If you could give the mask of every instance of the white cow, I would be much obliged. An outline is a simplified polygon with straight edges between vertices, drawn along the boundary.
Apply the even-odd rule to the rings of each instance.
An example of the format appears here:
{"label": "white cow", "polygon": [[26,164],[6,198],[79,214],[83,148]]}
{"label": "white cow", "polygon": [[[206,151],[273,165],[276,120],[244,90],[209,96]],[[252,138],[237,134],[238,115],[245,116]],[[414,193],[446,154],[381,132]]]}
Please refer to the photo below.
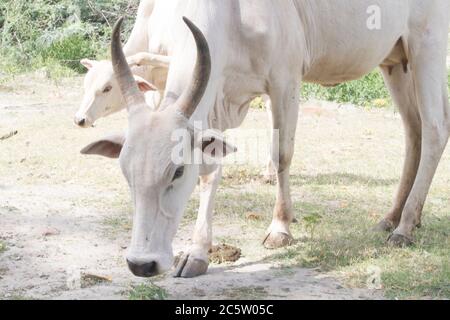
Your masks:
{"label": "white cow", "polygon": [[[115,28],[112,47],[114,71],[128,108],[129,128],[127,135],[105,138],[86,147],[82,153],[119,157],[122,170],[130,186],[135,209],[131,245],[126,255],[130,269],[137,276],[152,276],[170,269],[173,260],[172,243],[179,221],[200,174],[206,185],[220,174],[220,168],[188,162],[182,164],[173,162],[173,149],[179,147],[172,134],[181,129],[197,133],[191,124],[200,120],[205,127],[227,128],[239,126],[248,110],[248,101],[259,94],[268,94],[272,102],[273,126],[279,133],[279,149],[273,159],[277,170],[277,197],[272,221],[265,239],[265,245],[272,248],[290,244],[292,238],[289,227],[294,217],[289,188],[289,170],[294,148],[294,140],[297,122],[300,82],[306,81],[329,85],[359,78],[380,65],[386,82],[401,113],[406,131],[406,157],[404,170],[393,208],[379,225],[381,229],[394,230],[389,240],[393,245],[405,245],[413,242],[413,230],[420,225],[422,209],[434,175],[450,134],[450,114],[445,66],[450,9],[449,0],[421,1],[363,0],[357,1],[299,0],[285,1],[263,0],[157,0],[150,21],[150,52],[164,44],[170,48],[171,63],[163,102],[157,112],[151,112],[137,87],[121,49],[119,36],[120,22]],[[211,210],[203,210],[198,218],[192,247],[177,265],[176,276],[191,277],[205,273],[208,265],[207,252],[211,245]],[[206,130],[204,135],[195,133],[191,141],[203,151],[205,158],[218,157],[234,151],[224,140]],[[380,30],[369,27],[367,11],[374,6],[379,10]],[[226,127],[215,125],[207,117],[213,111],[224,115]],[[196,41],[196,47],[180,18],[184,15],[193,20],[199,29],[186,19]],[[217,182],[204,188],[203,193],[215,193]],[[200,206],[213,207],[212,198],[207,202],[202,202]],[[189,153],[195,154],[196,148],[190,147]]]}

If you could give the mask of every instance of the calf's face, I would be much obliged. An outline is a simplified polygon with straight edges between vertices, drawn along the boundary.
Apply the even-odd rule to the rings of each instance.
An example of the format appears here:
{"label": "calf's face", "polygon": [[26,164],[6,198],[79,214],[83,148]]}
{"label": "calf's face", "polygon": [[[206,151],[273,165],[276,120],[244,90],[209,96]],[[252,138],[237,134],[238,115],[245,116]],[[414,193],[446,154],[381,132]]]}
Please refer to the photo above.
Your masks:
{"label": "calf's face", "polygon": [[[84,80],[84,95],[80,106],[75,116],[74,121],[76,125],[84,128],[93,126],[97,120],[120,111],[126,108],[126,104],[113,70],[111,61],[97,61],[86,59],[80,61],[88,70]],[[139,89],[144,93],[156,90],[157,88],[141,77],[135,76],[134,77]]]}

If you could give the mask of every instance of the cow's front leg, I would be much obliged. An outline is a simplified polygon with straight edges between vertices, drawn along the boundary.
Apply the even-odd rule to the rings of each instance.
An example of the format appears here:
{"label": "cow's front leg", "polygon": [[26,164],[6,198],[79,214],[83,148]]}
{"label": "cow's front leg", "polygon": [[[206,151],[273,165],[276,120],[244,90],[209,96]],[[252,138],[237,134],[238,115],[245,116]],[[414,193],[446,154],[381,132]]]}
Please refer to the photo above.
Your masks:
{"label": "cow's front leg", "polygon": [[[277,175],[276,174],[276,169],[273,163],[272,159],[272,155],[269,155],[269,157],[263,173],[263,178],[265,183],[271,184],[275,184],[276,182]],[[272,115],[272,107],[270,99],[270,97],[266,95],[265,94],[262,98],[264,102],[271,130],[272,130],[272,122],[273,124]],[[272,140],[271,142],[270,141],[271,145],[273,144]],[[273,134],[271,133],[272,138],[273,138]]]}
{"label": "cow's front leg", "polygon": [[291,244],[293,240],[289,227],[294,218],[291,198],[290,194],[289,175],[290,166],[294,151],[295,137],[298,116],[299,100],[299,83],[296,81],[292,81],[283,89],[277,87],[271,90],[270,96],[272,103],[272,111],[273,133],[271,153],[272,155],[272,160],[277,172],[277,195],[272,222],[268,230],[263,243],[266,248],[271,249],[287,246]]}
{"label": "cow's front leg", "polygon": [[192,278],[206,273],[209,265],[208,253],[212,245],[212,219],[214,207],[215,195],[216,191],[221,179],[222,173],[222,166],[205,166],[201,166],[200,187],[200,204],[195,228],[193,236],[193,244],[187,253],[183,254],[178,261],[176,267],[174,277]]}

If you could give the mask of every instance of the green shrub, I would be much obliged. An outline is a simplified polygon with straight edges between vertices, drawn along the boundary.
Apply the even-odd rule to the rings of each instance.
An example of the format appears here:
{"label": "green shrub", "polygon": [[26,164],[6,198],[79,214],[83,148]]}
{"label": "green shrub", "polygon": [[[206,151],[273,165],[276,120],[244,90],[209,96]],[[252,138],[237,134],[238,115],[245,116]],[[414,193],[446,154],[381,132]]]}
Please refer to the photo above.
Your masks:
{"label": "green shrub", "polygon": [[60,64],[80,73],[84,71],[84,67],[79,62],[82,58],[89,57],[95,57],[99,51],[96,45],[92,41],[81,34],[74,34],[52,43],[48,48],[42,49],[40,55],[45,62],[59,62]]}
{"label": "green shrub", "polygon": [[362,106],[381,106],[390,105],[390,96],[388,91],[385,86],[383,79],[379,71],[375,71],[358,80],[349,82],[330,88],[326,88],[319,85],[306,83],[302,87],[302,96],[305,100],[310,99],[333,101],[340,103],[347,103]]}
{"label": "green shrub", "polygon": [[0,64],[0,71],[7,74],[33,70],[45,66],[51,69],[59,69],[68,68],[77,72],[85,71],[79,64],[79,60],[86,57],[93,58],[105,56],[109,44],[111,33],[111,26],[119,16],[125,15],[131,18],[125,20],[125,34],[129,33],[133,24],[139,0],[98,0],[94,1],[76,0],[1,0],[0,5],[0,54],[2,58]]}

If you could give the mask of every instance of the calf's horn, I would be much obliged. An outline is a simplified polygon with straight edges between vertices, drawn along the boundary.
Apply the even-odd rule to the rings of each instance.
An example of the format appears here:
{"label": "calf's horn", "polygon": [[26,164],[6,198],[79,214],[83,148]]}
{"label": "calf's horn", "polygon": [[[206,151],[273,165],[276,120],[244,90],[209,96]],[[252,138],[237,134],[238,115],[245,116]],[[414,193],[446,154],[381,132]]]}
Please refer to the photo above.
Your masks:
{"label": "calf's horn", "polygon": [[183,16],[183,19],[194,36],[197,48],[197,59],[192,78],[190,83],[175,103],[176,107],[189,119],[193,114],[204,94],[208,83],[211,71],[211,58],[208,44],[206,39],[201,31],[187,18]]}
{"label": "calf's horn", "polygon": [[145,99],[143,94],[139,90],[135,80],[126,59],[122,48],[121,37],[120,38],[121,27],[124,18],[122,17],[114,24],[111,47],[112,61],[114,72],[120,88],[122,95],[123,95],[128,108],[129,109],[134,106],[145,104]]}

